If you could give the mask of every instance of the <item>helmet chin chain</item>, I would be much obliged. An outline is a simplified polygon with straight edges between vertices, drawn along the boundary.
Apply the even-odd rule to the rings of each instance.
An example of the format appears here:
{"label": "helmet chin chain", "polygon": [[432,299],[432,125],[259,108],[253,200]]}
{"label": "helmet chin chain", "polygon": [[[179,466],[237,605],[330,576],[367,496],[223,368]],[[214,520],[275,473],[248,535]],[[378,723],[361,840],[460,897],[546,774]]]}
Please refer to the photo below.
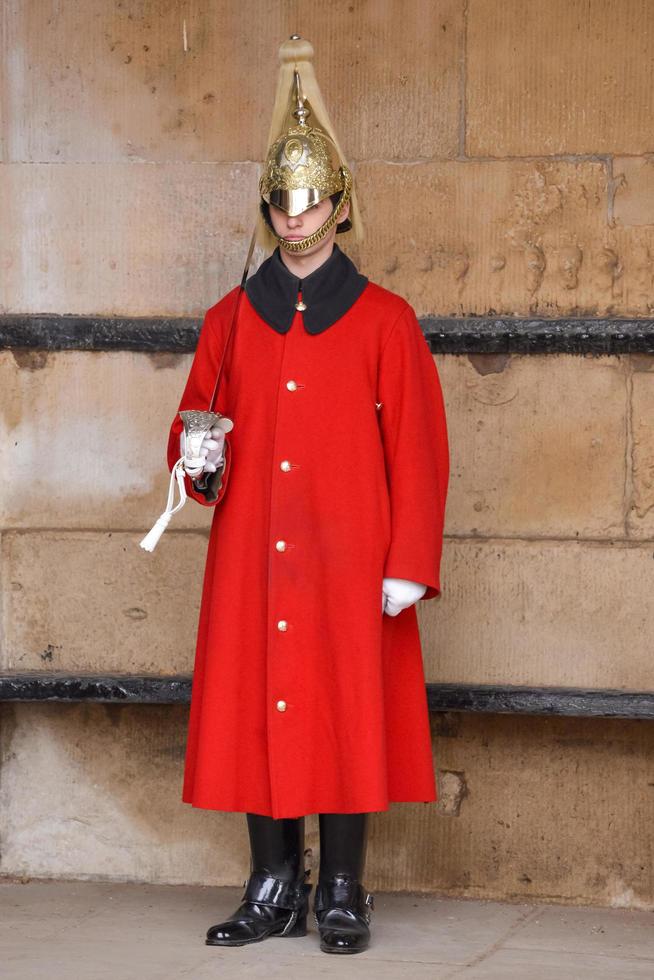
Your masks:
{"label": "helmet chin chain", "polygon": [[274,233],[279,245],[287,251],[294,253],[302,253],[321,241],[336,223],[350,197],[352,181],[351,173],[347,167],[341,168],[344,185],[342,193],[338,203],[328,218],[314,233],[299,241],[288,241]]}

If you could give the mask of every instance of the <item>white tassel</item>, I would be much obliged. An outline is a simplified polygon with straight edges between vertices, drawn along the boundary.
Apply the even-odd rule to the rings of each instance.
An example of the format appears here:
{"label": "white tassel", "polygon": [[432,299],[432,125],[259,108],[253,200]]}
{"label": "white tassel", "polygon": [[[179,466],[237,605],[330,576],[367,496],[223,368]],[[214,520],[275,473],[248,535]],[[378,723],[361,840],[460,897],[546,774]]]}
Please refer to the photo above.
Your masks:
{"label": "white tassel", "polygon": [[163,533],[169,524],[171,515],[168,513],[164,513],[158,518],[153,527],[143,539],[140,543],[140,547],[149,552],[153,552]]}
{"label": "white tassel", "polygon": [[[185,483],[185,473],[183,465],[184,457],[183,455],[172,468],[166,508],[157,520],[152,528],[140,542],[140,547],[149,552],[153,551],[168,525],[173,515],[183,507],[187,498]],[[175,481],[179,489],[180,499],[178,504],[173,507],[175,488]]]}

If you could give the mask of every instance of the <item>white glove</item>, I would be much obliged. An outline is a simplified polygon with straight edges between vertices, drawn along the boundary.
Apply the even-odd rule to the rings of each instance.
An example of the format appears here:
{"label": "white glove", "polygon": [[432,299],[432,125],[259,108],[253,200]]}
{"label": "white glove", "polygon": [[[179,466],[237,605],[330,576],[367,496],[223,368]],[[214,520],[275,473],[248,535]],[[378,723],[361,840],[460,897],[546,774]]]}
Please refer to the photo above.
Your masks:
{"label": "white glove", "polygon": [[384,578],[382,593],[382,612],[394,617],[404,609],[412,605],[420,599],[427,590],[427,586],[410,580],[394,578]]}
{"label": "white glove", "polygon": [[[199,456],[205,458],[204,466],[191,468],[184,459],[184,471],[193,479],[197,479],[203,472],[214,473],[224,460],[223,453],[224,449],[225,433],[223,429],[216,427],[206,434],[200,446]],[[185,435],[183,430],[180,435],[180,455],[185,455]]]}

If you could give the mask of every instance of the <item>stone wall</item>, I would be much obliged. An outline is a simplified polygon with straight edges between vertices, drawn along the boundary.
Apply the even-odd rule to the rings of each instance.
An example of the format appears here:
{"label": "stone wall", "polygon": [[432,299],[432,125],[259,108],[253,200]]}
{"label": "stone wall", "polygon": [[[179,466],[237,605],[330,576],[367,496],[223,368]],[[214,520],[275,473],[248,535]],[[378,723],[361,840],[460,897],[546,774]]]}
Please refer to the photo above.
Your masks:
{"label": "stone wall", "polygon": [[[576,0],[349,0],[328,5],[256,0],[194,4],[91,0],[83,5],[6,0],[0,79],[0,313],[197,317],[239,279],[254,211],[280,41],[295,31],[313,40],[320,84],[355,173],[367,236],[359,248],[344,246],[370,278],[406,296],[421,316],[652,317],[654,235],[650,94],[654,9],[644,0]],[[654,357],[644,354],[614,356],[437,354],[449,420],[452,455],[442,598],[419,606],[428,680],[652,690],[651,642],[654,523]],[[177,673],[191,670],[209,511],[189,504],[153,556],[141,552],[137,542],[162,509],[167,485],[163,445],[190,363],[190,354],[16,349],[0,351],[0,535],[2,595],[0,669]],[[437,890],[454,894],[653,907],[651,813],[653,728],[649,722],[434,715],[434,758],[442,794],[438,806],[397,805],[373,818],[368,887]],[[180,802],[187,711],[181,707],[1,705],[0,873],[240,884],[248,867],[243,815],[194,810]],[[309,820],[309,845],[317,845],[315,820]],[[143,454],[133,467],[127,446]]]}

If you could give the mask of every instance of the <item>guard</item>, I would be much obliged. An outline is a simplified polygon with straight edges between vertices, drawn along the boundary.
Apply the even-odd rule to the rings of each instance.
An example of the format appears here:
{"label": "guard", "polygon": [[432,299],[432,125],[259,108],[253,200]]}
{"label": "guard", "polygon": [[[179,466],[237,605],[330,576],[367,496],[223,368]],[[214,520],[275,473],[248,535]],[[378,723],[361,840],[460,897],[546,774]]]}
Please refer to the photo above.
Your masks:
{"label": "guard", "polygon": [[[202,466],[189,467],[183,477],[188,496],[213,510],[198,631],[182,799],[195,807],[246,813],[251,855],[250,874],[240,906],[229,919],[208,929],[207,944],[241,946],[273,936],[305,936],[311,886],[304,868],[304,816],[319,814],[320,867],[313,908],[324,952],[356,954],[369,946],[372,897],[363,884],[369,813],[387,811],[391,802],[437,800],[416,602],[440,594],[440,566],[449,463],[445,413],[437,369],[412,307],[401,297],[368,280],[334,241],[337,234],[362,235],[353,179],[331,125],[313,73],[311,44],[295,35],[280,48],[281,67],[267,156],[260,184],[260,241],[274,249],[241,291],[233,289],[206,312],[179,411],[207,408],[220,364],[224,364],[216,396],[216,411],[233,420],[233,430],[214,429],[201,445]],[[177,415],[169,431],[168,464],[171,470],[180,456],[181,417]],[[235,329],[229,331],[240,299]]]}

